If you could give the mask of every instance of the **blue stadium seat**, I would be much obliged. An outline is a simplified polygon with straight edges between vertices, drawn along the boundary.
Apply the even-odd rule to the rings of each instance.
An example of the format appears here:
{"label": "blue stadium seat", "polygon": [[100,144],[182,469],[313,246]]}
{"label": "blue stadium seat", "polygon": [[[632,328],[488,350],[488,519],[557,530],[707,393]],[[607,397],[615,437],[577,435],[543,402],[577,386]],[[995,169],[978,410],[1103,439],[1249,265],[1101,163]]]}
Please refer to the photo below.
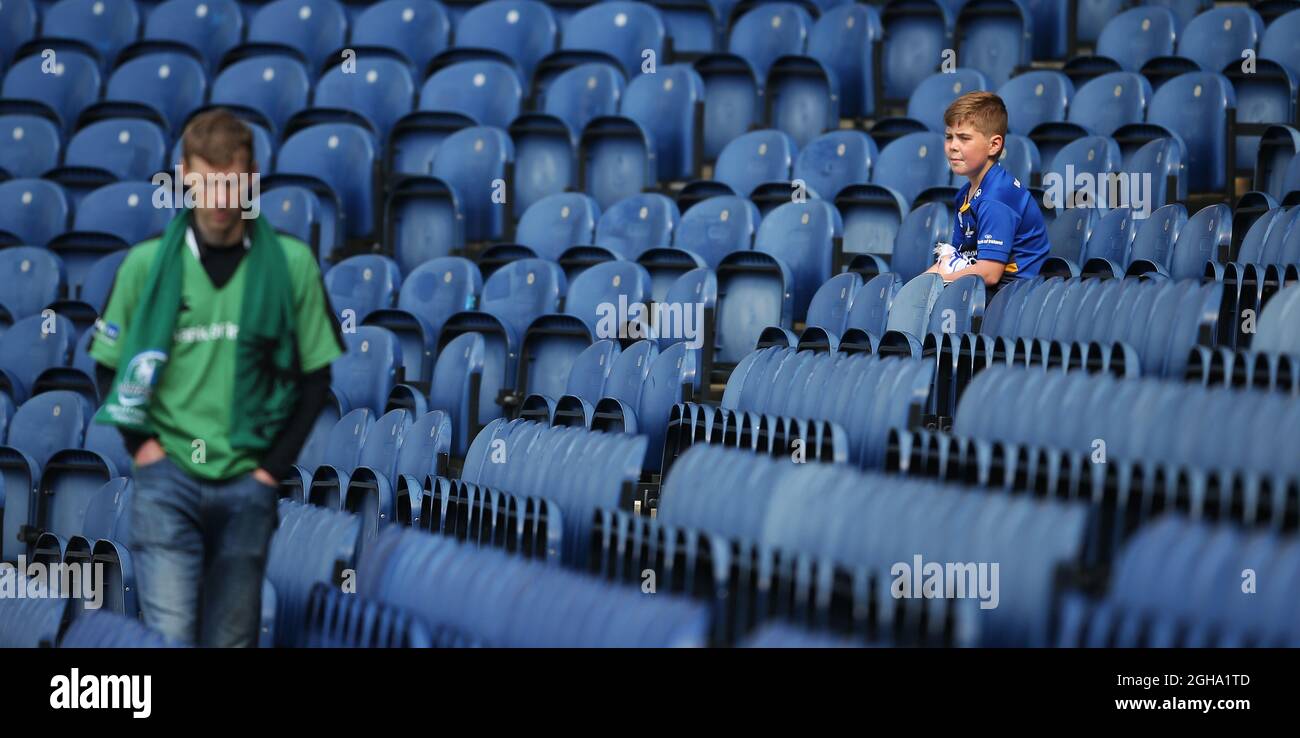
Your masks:
{"label": "blue stadium seat", "polygon": [[38,6],[31,0],[15,0],[0,5],[0,70],[5,69],[12,60],[15,52],[26,42],[35,36],[39,17]]}
{"label": "blue stadium seat", "polygon": [[59,160],[61,148],[61,135],[56,121],[35,115],[14,114],[0,116],[0,140],[17,144],[0,147],[0,169],[15,178],[34,178],[56,166]]}
{"label": "blue stadium seat", "polygon": [[359,407],[347,413],[331,428],[326,441],[323,463],[314,469],[305,471],[310,475],[310,485],[305,491],[304,498],[308,503],[331,509],[339,509],[351,475],[358,465],[361,454],[369,435],[374,428],[377,412],[367,407]]}
{"label": "blue stadium seat", "polygon": [[637,407],[637,427],[647,435],[646,454],[642,468],[655,472],[660,471],[666,428],[671,410],[697,383],[696,375],[699,370],[697,352],[689,350],[683,341],[662,349],[653,362],[643,384]]}
{"label": "blue stadium seat", "polygon": [[1136,72],[1152,58],[1174,55],[1179,26],[1177,19],[1168,8],[1147,4],[1124,11],[1107,22],[1098,39],[1096,50],[1097,55],[1115,60],[1124,70]]}
{"label": "blue stadium seat", "polygon": [[574,360],[565,389],[565,393],[556,403],[556,420],[559,425],[573,419],[575,425],[589,427],[596,404],[603,398],[607,380],[621,351],[618,340],[603,339],[594,342]]}
{"label": "blue stadium seat", "polygon": [[387,48],[401,53],[411,63],[411,73],[421,75],[435,56],[450,45],[451,24],[445,9],[440,3],[414,3],[409,0],[383,0],[371,4],[352,20],[350,41],[355,45]]}
{"label": "blue stadium seat", "polygon": [[173,210],[154,207],[152,200],[155,189],[149,182],[120,182],[102,187],[87,195],[77,207],[73,222],[73,230],[79,232],[97,232],[111,234],[119,238],[128,245],[133,245],[161,233],[174,214]]}
{"label": "blue stadium seat", "polygon": [[775,130],[760,130],[747,133],[728,143],[718,158],[714,173],[715,180],[730,187],[733,193],[746,198],[755,188],[764,183],[789,181],[792,167],[797,153],[797,146],[789,135]]}
{"label": "blue stadium seat", "polygon": [[375,413],[382,411],[389,393],[395,382],[397,369],[402,365],[400,346],[394,336],[385,329],[374,326],[364,325],[357,327],[355,332],[343,334],[346,350],[345,354],[332,365],[332,384],[336,392],[346,398],[347,406],[354,409],[365,408]]}
{"label": "blue stadium seat", "polygon": [[1144,121],[1153,94],[1150,83],[1142,76],[1134,72],[1113,72],[1095,78],[1078,89],[1072,101],[1068,121],[1084,126],[1097,135],[1108,136],[1121,126]]}
{"label": "blue stadium seat", "polygon": [[1030,138],[1009,133],[1004,139],[1004,146],[998,162],[1016,178],[1023,182],[1030,182],[1032,176],[1042,171],[1042,164],[1038,148]]}
{"label": "blue stadium seat", "polygon": [[35,314],[18,320],[0,336],[0,348],[5,349],[0,356],[0,392],[8,395],[15,405],[20,405],[33,395],[34,384],[41,372],[52,367],[66,366],[70,362],[77,334],[72,322],[62,316],[56,316],[51,324],[43,315]]}
{"label": "blue stadium seat", "polygon": [[408,66],[396,60],[379,56],[362,55],[356,61],[355,69],[345,73],[341,67],[332,67],[322,75],[313,92],[313,107],[338,109],[358,112],[373,125],[377,136],[377,144],[382,145],[393,126],[401,117],[410,112],[414,93],[414,85]]}
{"label": "blue stadium seat", "polygon": [[616,114],[625,86],[621,71],[610,64],[591,62],[572,67],[557,76],[547,87],[543,107],[544,113],[565,122],[575,144],[580,133],[593,118]]}
{"label": "blue stadium seat", "polygon": [[145,41],[170,41],[184,44],[199,52],[209,73],[215,73],[224,55],[238,44],[243,35],[244,19],[238,3],[233,0],[168,0],[153,8],[148,14],[142,37]]}
{"label": "blue stadium seat", "polygon": [[840,118],[838,80],[817,60],[808,56],[786,56],[777,59],[769,69],[763,95],[766,105],[765,117],[770,127],[788,133],[800,148],[824,132],[838,129]]}
{"label": "blue stadium seat", "polygon": [[800,55],[804,53],[808,36],[813,26],[813,19],[803,7],[791,2],[773,2],[755,6],[739,18],[731,28],[728,43],[728,52],[745,60],[751,69],[761,91],[773,63],[782,56]]}
{"label": "blue stadium seat", "polygon": [[[1181,149],[1173,139],[1163,138],[1146,143],[1133,155],[1124,168],[1128,173],[1151,174],[1152,191],[1150,207],[1159,208],[1172,201],[1184,201],[1187,196],[1187,181],[1185,165],[1181,158]],[[1171,175],[1175,180],[1174,192],[1168,190],[1168,179]]]}
{"label": "blue stadium seat", "polygon": [[418,109],[424,111],[454,112],[466,115],[478,125],[505,129],[521,110],[523,92],[517,71],[502,61],[479,60],[462,62],[441,69],[428,78],[420,90]]}
{"label": "blue stadium seat", "polygon": [[[133,470],[133,460],[126,448],[120,431],[114,426],[90,421],[85,434],[85,449],[98,454],[109,463],[114,477],[131,477]],[[104,535],[98,534],[89,529],[92,524],[91,518],[94,506],[94,502],[86,511],[87,537],[102,538],[112,538],[112,524],[106,526],[107,530],[102,531]],[[115,510],[118,515],[125,511]]]}
{"label": "blue stadium seat", "polygon": [[[1122,161],[1118,144],[1111,138],[1104,136],[1089,136],[1077,140],[1062,148],[1044,172],[1044,186],[1051,195],[1055,188],[1047,177],[1052,177],[1057,180],[1062,201],[1054,203],[1055,207],[1072,207],[1070,194],[1089,196],[1086,191],[1080,190],[1070,193],[1072,182],[1077,183],[1078,174],[1089,174],[1094,177],[1119,171],[1122,165]],[[1094,202],[1100,199],[1101,193],[1094,191],[1090,195]]]}
{"label": "blue stadium seat", "polygon": [[[471,364],[482,377],[477,409],[461,405],[458,412],[473,412],[479,426],[501,416],[503,408],[497,403],[499,392],[513,388],[517,378],[517,359],[524,334],[537,317],[558,311],[560,298],[568,287],[559,264],[539,259],[526,258],[510,262],[494,272],[485,282],[477,311],[454,314],[444,326],[439,339],[439,360],[434,372],[435,388],[444,372],[442,358],[451,342],[470,332],[482,337],[482,351],[476,351],[474,346],[461,344],[468,358],[482,357]],[[468,381],[461,359],[453,358],[453,364],[448,367],[451,377],[464,377]],[[431,408],[450,409],[439,404],[439,398],[431,396]],[[460,380],[448,379],[454,386],[461,386]],[[465,437],[457,432],[455,438]]]}
{"label": "blue stadium seat", "polygon": [[895,238],[900,225],[910,208],[900,194],[885,186],[872,184],[858,184],[845,187],[833,202],[843,219],[843,253],[848,254],[868,254],[888,256],[893,250]]}
{"label": "blue stadium seat", "polygon": [[301,56],[307,62],[309,75],[315,79],[316,72],[330,62],[343,63],[343,56],[334,56],[344,45],[348,22],[340,4],[334,0],[274,0],[262,6],[247,24],[247,43],[286,47]]}
{"label": "blue stadium seat", "polygon": [[479,409],[474,405],[476,389],[481,399],[481,392],[478,388],[483,378],[485,358],[485,341],[482,335],[472,332],[463,334],[441,346],[432,376],[430,398],[430,406],[445,412],[452,424],[452,454],[464,457],[475,430],[474,419],[478,417]]}
{"label": "blue stadium seat", "polygon": [[787,203],[775,209],[764,218],[755,236],[754,251],[768,254],[782,262],[791,272],[792,282],[786,287],[792,294],[793,317],[796,321],[803,320],[815,290],[831,275],[835,219],[833,206],[824,200],[811,200],[804,203]]}
{"label": "blue stadium seat", "polygon": [[1220,262],[1224,260],[1220,254],[1226,254],[1232,239],[1232,210],[1228,205],[1219,203],[1204,207],[1193,215],[1181,230],[1167,265],[1171,279],[1179,280],[1186,279],[1199,280],[1205,273],[1206,261]]}
{"label": "blue stadium seat", "polygon": [[83,278],[77,281],[69,280],[69,294],[90,306],[98,313],[102,313],[108,302],[108,297],[115,279],[117,271],[127,252],[126,250],[118,250],[103,256],[96,260],[85,273]]}
{"label": "blue stadium seat", "polygon": [[643,267],[631,261],[611,261],[595,265],[578,275],[569,285],[563,314],[538,316],[525,333],[520,351],[518,380],[515,386],[519,394],[539,395],[553,402],[564,393],[572,365],[578,356],[597,339],[614,339],[648,333],[649,327],[642,322],[637,329],[620,322],[626,317],[637,318],[632,306],[647,304],[650,299],[650,277]]}
{"label": "blue stadium seat", "polygon": [[1136,264],[1143,263],[1142,268],[1152,271],[1167,270],[1170,260],[1169,256],[1181,232],[1188,222],[1187,210],[1181,203],[1174,203],[1158,209],[1148,218],[1138,225],[1129,253],[1129,263],[1122,266],[1131,267]]}
{"label": "blue stadium seat", "polygon": [[513,193],[515,211],[525,211],[536,203],[549,196],[576,189],[578,176],[576,161],[575,140],[571,129],[559,119],[549,115],[525,113],[514,119],[507,131],[515,147],[515,173]]}
{"label": "blue stadium seat", "polygon": [[901,224],[896,238],[890,263],[891,271],[899,275],[907,283],[935,263],[934,247],[937,243],[950,241],[952,233],[952,216],[948,207],[939,203],[927,203],[911,211]]}
{"label": "blue stadium seat", "polygon": [[1123,0],[1079,0],[1077,18],[1076,37],[1077,43],[1095,46],[1107,21],[1120,13],[1127,4]]}
{"label": "blue stadium seat", "polygon": [[1080,264],[1086,271],[1092,259],[1102,259],[1121,268],[1128,262],[1130,248],[1139,221],[1133,218],[1131,212],[1124,208],[1116,208],[1107,212],[1098,219],[1080,257]]}
{"label": "blue stadium seat", "polygon": [[1265,193],[1280,203],[1287,193],[1284,186],[1288,167],[1300,148],[1300,132],[1291,126],[1275,125],[1267,127],[1260,139],[1255,161],[1254,189]]}
{"label": "blue stadium seat", "polygon": [[694,65],[704,84],[703,156],[705,161],[716,161],[726,146],[758,124],[762,117],[758,85],[747,62],[737,56],[724,54],[710,54],[696,61]]}
{"label": "blue stadium seat", "polygon": [[399,181],[389,195],[385,207],[385,243],[390,244],[395,259],[404,273],[408,273],[424,262],[450,254],[465,245],[465,215],[458,194],[449,183],[430,177],[409,177]]}
{"label": "blue stadium seat", "polygon": [[1063,210],[1048,224],[1047,234],[1050,245],[1049,257],[1065,260],[1074,265],[1079,265],[1084,248],[1099,217],[1099,209],[1089,207],[1063,208]]}
{"label": "blue stadium seat", "polygon": [[[41,472],[51,457],[61,449],[81,447],[86,427],[94,410],[76,392],[44,392],[22,404],[10,421],[7,445],[0,446],[0,474],[5,490],[5,514],[3,520],[3,541],[0,545],[0,560],[13,561],[29,547],[18,538],[22,527],[36,525],[38,483]],[[0,346],[10,340],[12,330],[0,338]],[[29,353],[32,347],[28,346],[23,349]]]}
{"label": "blue stadium seat", "polygon": [[58,299],[66,287],[62,264],[58,257],[46,249],[32,246],[19,246],[0,249],[0,309],[7,313],[12,322],[31,316],[39,315],[44,308]]}
{"label": "blue stadium seat", "polygon": [[346,310],[351,310],[354,323],[362,322],[372,311],[394,307],[397,298],[398,288],[401,283],[401,274],[397,264],[390,258],[374,254],[360,254],[347,258],[331,267],[324,275],[324,284],[332,307],[336,316],[342,316]]}
{"label": "blue stadium seat", "polygon": [[697,121],[702,115],[703,83],[698,74],[688,65],[675,64],[658,69],[654,75],[641,74],[633,78],[622,95],[619,114],[636,122],[643,130],[653,146],[657,165],[657,179],[663,181],[685,180],[697,174],[699,153],[695,144]]}
{"label": "blue stadium seat", "polygon": [[1300,49],[1295,44],[1296,33],[1300,31],[1300,9],[1288,12],[1270,23],[1265,30],[1259,45],[1259,58],[1272,60],[1280,63],[1294,75],[1300,75]]}
{"label": "blue stadium seat", "polygon": [[69,214],[69,207],[62,189],[57,185],[46,180],[32,179],[16,179],[0,183],[0,233],[10,234],[0,238],[22,244],[43,246],[67,229]]}
{"label": "blue stadium seat", "polygon": [[[676,342],[687,341],[689,349],[704,340],[706,326],[696,319],[708,320],[704,310],[716,310],[718,294],[717,278],[712,269],[701,267],[686,271],[674,281],[661,302],[667,306],[667,314],[655,313],[655,334],[659,340],[661,350]],[[677,331],[674,321],[677,306],[681,309],[682,321],[681,330]],[[702,376],[697,375],[697,387],[701,384]],[[692,331],[696,332],[696,336],[686,335]]]}
{"label": "blue stadium seat", "polygon": [[598,247],[607,249],[622,259],[634,260],[648,249],[672,244],[673,231],[680,219],[676,204],[666,196],[655,193],[646,193],[621,200],[602,213],[595,229],[594,244]]}
{"label": "blue stadium seat", "polygon": [[1052,70],[1035,70],[1016,75],[1001,86],[997,91],[1008,109],[1008,129],[1011,134],[1027,135],[1033,128],[1042,123],[1066,120],[1066,112],[1075,93],[1073,83],[1062,73]]}
{"label": "blue stadium seat", "polygon": [[1212,0],[1151,0],[1147,4],[1152,6],[1168,8],[1176,19],[1175,30],[1181,35],[1189,23],[1199,14],[1210,9],[1213,4]]}
{"label": "blue stadium seat", "polygon": [[654,187],[656,183],[657,166],[652,144],[639,126],[629,126],[628,121],[613,117],[600,117],[592,120],[582,132],[578,146],[579,189],[593,197],[602,208],[606,208],[623,199]]}
{"label": "blue stadium seat", "polygon": [[947,185],[951,180],[951,171],[945,155],[943,133],[912,133],[895,140],[883,149],[873,171],[872,183],[890,188],[898,194],[905,203],[912,203],[918,194],[930,187]]}
{"label": "blue stadium seat", "polygon": [[433,259],[423,263],[410,272],[402,282],[395,309],[381,309],[371,313],[366,322],[385,327],[394,333],[401,343],[406,379],[425,382],[433,370],[434,354],[443,325],[454,313],[472,309],[483,284],[478,268],[465,258],[449,256]]}
{"label": "blue stadium seat", "polygon": [[516,234],[518,243],[529,248],[537,256],[557,262],[562,253],[571,246],[593,244],[596,225],[601,213],[598,205],[589,196],[579,193],[564,192],[548,196],[530,206],[520,220]]}
{"label": "blue stadium seat", "polygon": [[731,252],[750,249],[760,220],[758,208],[747,199],[735,196],[721,196],[707,199],[693,206],[684,213],[673,234],[673,247],[684,249],[701,257],[710,268],[715,268]]}
{"label": "blue stadium seat", "polygon": [[53,59],[52,74],[46,74],[41,70],[47,61],[41,54],[33,54],[16,61],[6,72],[0,96],[8,100],[30,101],[43,106],[60,124],[65,134],[74,131],[80,113],[99,98],[102,77],[97,63],[90,55],[60,48]]}
{"label": "blue stadium seat", "polygon": [[44,35],[79,41],[91,47],[97,55],[101,70],[111,69],[119,52],[130,43],[136,40],[140,25],[140,14],[133,0],[61,0],[45,10],[43,20]]}
{"label": "blue stadium seat", "polygon": [[[1237,107],[1236,119],[1239,123],[1254,124],[1269,124],[1294,118],[1300,86],[1296,73],[1290,70],[1285,63],[1261,56],[1255,60],[1255,68],[1247,72],[1241,69],[1241,64],[1229,64],[1223,68],[1236,93]],[[1238,133],[1236,137],[1236,160],[1238,169],[1249,168],[1250,163],[1255,160],[1261,139],[1259,135],[1242,135]]]}
{"label": "blue stadium seat", "polygon": [[972,68],[960,68],[950,72],[942,72],[931,75],[922,80],[910,97],[907,110],[907,116],[925,124],[930,131],[943,132],[945,128],[943,117],[948,106],[960,96],[973,91],[991,89],[989,78],[982,72]]}
{"label": "blue stadium seat", "polygon": [[373,168],[376,154],[374,139],[366,129],[348,123],[325,123],[301,130],[289,137],[278,152],[275,172],[317,177],[332,188],[341,201],[343,212],[343,227],[348,237],[365,237],[374,233]]}
{"label": "blue stadium seat", "polygon": [[[1077,26],[1085,14],[1085,9],[1080,7],[1075,18],[1070,18],[1068,4],[1062,4],[1053,0],[1022,0],[1025,18],[1030,24],[1029,30],[1032,37],[1032,59],[1065,59],[1068,53],[1068,26],[1073,25]],[[1090,45],[1095,40],[1099,25],[1089,40]]]}
{"label": "blue stadium seat", "polygon": [[1222,191],[1225,186],[1225,169],[1226,153],[1224,139],[1227,107],[1235,107],[1235,95],[1230,82],[1220,74],[1211,72],[1182,74],[1163,85],[1152,98],[1149,107],[1148,122],[1164,126],[1182,138],[1187,147],[1188,188],[1193,192]]}
{"label": "blue stadium seat", "polygon": [[167,125],[170,137],[178,137],[189,115],[204,102],[207,89],[207,78],[202,62],[190,56],[172,52],[156,52],[133,57],[119,65],[109,77],[103,99],[106,103],[127,102],[143,104],[160,115]]}
{"label": "blue stadium seat", "polygon": [[[125,471],[99,489],[86,508],[83,523],[84,537],[90,540],[104,539],[121,541],[128,540],[130,518],[130,504],[134,489],[130,478],[131,461],[127,458]],[[99,452],[100,446],[96,438],[108,438],[108,430],[120,440],[120,432],[113,426],[91,422],[86,432],[86,449]]]}
{"label": "blue stadium seat", "polygon": [[873,140],[862,131],[832,131],[819,136],[800,149],[793,168],[793,179],[802,179],[814,195],[831,202],[846,186],[867,183],[870,179],[870,171],[879,153]]}
{"label": "blue stadium seat", "polygon": [[1243,53],[1248,49],[1254,52],[1265,29],[1263,20],[1255,10],[1247,7],[1208,8],[1185,24],[1178,38],[1177,55],[1193,60],[1205,71],[1220,72],[1229,64],[1239,65],[1244,61]]}
{"label": "blue stadium seat", "polygon": [[129,118],[114,118],[93,123],[78,131],[69,141],[64,153],[64,167],[76,167],[100,170],[107,176],[97,183],[107,184],[117,180],[150,180],[155,173],[167,169],[167,134],[155,124],[145,120]]}
{"label": "blue stadium seat", "polygon": [[305,64],[287,55],[266,55],[239,60],[224,68],[214,80],[210,88],[209,102],[215,105],[239,106],[262,116],[273,134],[283,131],[291,116],[308,105],[309,79]]}
{"label": "blue stadium seat", "polygon": [[855,296],[864,284],[861,275],[851,272],[834,275],[818,288],[810,303],[807,316],[806,325],[799,342],[801,346],[816,342],[818,346],[825,345],[828,350],[837,350],[840,337],[844,332],[851,307]]}
{"label": "blue stadium seat", "polygon": [[1009,79],[1017,68],[1028,65],[1031,58],[1032,21],[1029,11],[1020,0],[970,0],[962,5],[958,14],[956,29],[957,53],[962,65],[978,70],[986,75],[993,90],[999,87]]}
{"label": "blue stadium seat", "polygon": [[884,33],[879,12],[875,6],[852,3],[836,5],[822,14],[809,33],[807,44],[807,54],[821,63],[825,68],[833,73],[838,83],[841,115],[854,118],[874,117],[877,104],[875,97],[875,48],[883,42]]}
{"label": "blue stadium seat", "polygon": [[318,255],[322,253],[321,243],[334,244],[337,223],[327,219],[319,200],[311,190],[298,186],[281,186],[263,193],[261,199],[262,212],[274,229],[299,239],[309,246]]}
{"label": "blue stadium seat", "polygon": [[506,220],[505,209],[494,195],[498,182],[505,182],[508,165],[514,160],[513,144],[508,136],[500,129],[483,126],[460,130],[448,137],[436,156],[430,173],[450,185],[457,197],[458,213],[463,214],[465,238],[470,241],[498,240],[503,236]]}
{"label": "blue stadium seat", "polygon": [[885,31],[882,70],[885,98],[894,100],[907,99],[923,79],[936,71],[942,59],[944,49],[953,49],[953,29],[955,18],[949,7],[938,0],[891,0],[882,11],[882,23]]}
{"label": "blue stadium seat", "polygon": [[636,76],[642,67],[644,50],[654,51],[656,59],[663,60],[666,31],[661,17],[656,9],[646,4],[618,0],[590,6],[574,15],[562,30],[563,41],[561,47],[565,51],[593,52],[607,57],[618,64],[628,78]]}
{"label": "blue stadium seat", "polygon": [[538,63],[555,49],[558,36],[558,27],[551,7],[535,0],[494,0],[477,4],[461,18],[456,27],[456,46],[458,51],[473,49],[477,51],[490,51],[503,58],[511,60],[518,68],[523,85],[528,84]]}

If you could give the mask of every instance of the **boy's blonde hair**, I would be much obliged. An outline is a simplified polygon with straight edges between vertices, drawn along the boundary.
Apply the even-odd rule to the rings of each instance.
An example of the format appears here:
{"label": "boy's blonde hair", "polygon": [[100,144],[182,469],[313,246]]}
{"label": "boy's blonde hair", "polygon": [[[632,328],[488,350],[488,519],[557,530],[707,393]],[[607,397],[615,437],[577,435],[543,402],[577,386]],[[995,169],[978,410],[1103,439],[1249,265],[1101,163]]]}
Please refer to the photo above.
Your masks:
{"label": "boy's blonde hair", "polygon": [[965,94],[953,101],[944,113],[944,125],[952,128],[967,122],[982,134],[990,138],[995,135],[1006,136],[1008,123],[1008,114],[1003,100],[995,93],[984,91],[973,91]]}

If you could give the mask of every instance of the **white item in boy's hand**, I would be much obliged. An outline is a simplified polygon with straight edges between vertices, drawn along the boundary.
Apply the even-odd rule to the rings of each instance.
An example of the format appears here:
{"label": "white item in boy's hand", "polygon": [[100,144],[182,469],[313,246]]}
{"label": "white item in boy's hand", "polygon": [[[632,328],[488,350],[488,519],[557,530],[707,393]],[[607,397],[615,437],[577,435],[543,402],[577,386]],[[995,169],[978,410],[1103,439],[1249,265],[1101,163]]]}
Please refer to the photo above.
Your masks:
{"label": "white item in boy's hand", "polygon": [[972,255],[968,255],[956,250],[953,245],[946,243],[938,243],[934,250],[937,258],[936,262],[940,274],[952,274],[974,265],[978,260]]}

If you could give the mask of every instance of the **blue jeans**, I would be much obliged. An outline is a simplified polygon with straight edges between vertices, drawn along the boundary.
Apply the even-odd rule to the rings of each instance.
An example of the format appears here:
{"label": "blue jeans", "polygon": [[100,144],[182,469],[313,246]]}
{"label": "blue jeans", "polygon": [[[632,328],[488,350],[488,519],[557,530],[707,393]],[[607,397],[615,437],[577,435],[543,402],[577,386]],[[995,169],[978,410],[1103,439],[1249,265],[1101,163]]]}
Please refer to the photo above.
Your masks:
{"label": "blue jeans", "polygon": [[176,642],[209,647],[252,647],[257,644],[260,619],[260,601],[270,539],[278,523],[278,491],[256,480],[250,473],[224,482],[211,482],[193,477],[167,457],[157,462],[135,468],[131,529],[131,552],[135,565],[139,599],[146,624]]}

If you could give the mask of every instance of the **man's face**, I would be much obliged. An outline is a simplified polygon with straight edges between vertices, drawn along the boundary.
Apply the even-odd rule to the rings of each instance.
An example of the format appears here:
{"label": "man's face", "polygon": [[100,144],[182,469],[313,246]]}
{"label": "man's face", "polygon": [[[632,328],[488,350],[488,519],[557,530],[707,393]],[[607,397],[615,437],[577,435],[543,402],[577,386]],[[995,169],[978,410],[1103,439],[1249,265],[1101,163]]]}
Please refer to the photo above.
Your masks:
{"label": "man's face", "polygon": [[949,164],[954,173],[960,176],[969,177],[979,173],[990,159],[1000,153],[1003,143],[1003,137],[999,135],[987,136],[974,128],[969,122],[962,122],[955,126],[945,127],[945,148]]}
{"label": "man's face", "polygon": [[199,156],[192,155],[182,163],[182,177],[186,185],[193,188],[196,201],[194,216],[198,226],[207,240],[223,242],[239,234],[241,227],[241,186],[248,186],[255,169],[245,154],[239,154],[227,166],[219,167]]}

